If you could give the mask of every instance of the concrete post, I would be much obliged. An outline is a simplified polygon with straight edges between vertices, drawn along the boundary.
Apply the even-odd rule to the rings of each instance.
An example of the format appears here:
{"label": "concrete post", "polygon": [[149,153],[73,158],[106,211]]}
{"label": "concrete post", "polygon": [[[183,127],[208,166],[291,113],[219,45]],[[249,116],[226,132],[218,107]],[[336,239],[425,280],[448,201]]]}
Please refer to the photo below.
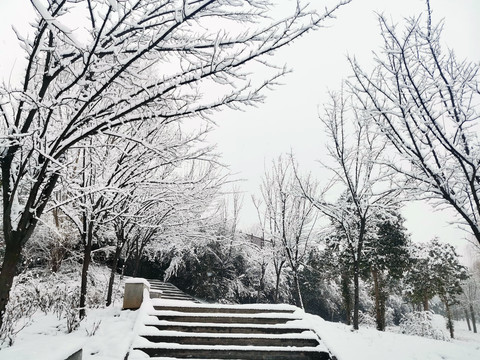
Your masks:
{"label": "concrete post", "polygon": [[132,279],[128,279],[125,284],[125,288],[123,305],[123,309],[129,309],[134,310],[140,308],[141,304],[142,304],[143,300],[144,289],[150,290],[150,284],[145,279],[139,278],[134,278]]}

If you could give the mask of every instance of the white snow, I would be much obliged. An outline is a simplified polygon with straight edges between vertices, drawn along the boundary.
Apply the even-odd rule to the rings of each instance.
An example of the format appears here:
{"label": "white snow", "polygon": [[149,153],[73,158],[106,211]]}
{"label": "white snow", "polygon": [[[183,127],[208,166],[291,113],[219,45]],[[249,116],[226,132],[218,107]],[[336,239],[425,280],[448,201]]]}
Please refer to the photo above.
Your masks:
{"label": "white snow", "polygon": [[[276,305],[268,304],[249,304],[247,305],[241,305],[242,309],[266,310],[270,310],[274,309],[280,311],[295,311],[299,309],[293,305],[285,304],[274,304]],[[197,308],[214,307],[217,309],[231,309],[238,308],[240,305],[222,304],[201,304],[192,302],[188,304],[189,308],[199,307]],[[152,299],[151,301],[153,305],[174,306],[186,306],[183,304],[179,304],[177,300],[157,299]]]}
{"label": "white snow", "polygon": [[351,327],[343,324],[328,322],[316,316],[307,314],[306,319],[338,360],[421,360],[467,360],[480,359],[480,334],[469,333],[463,326],[463,322],[456,322],[457,332],[457,339],[450,341],[435,340],[389,332],[380,332],[374,329],[361,329],[353,332]]}
{"label": "white snow", "polygon": [[123,359],[131,344],[135,334],[133,329],[138,312],[126,310],[122,311],[119,307],[110,307],[106,309],[93,309],[88,311],[87,318],[81,323],[80,328],[70,334],[66,334],[64,318],[59,320],[55,315],[47,315],[39,314],[34,317],[33,324],[19,332],[12,347],[0,349],[0,360],[64,360],[79,349],[83,348],[83,360],[106,360]]}
{"label": "white snow", "polygon": [[150,288],[150,283],[146,280],[142,278],[126,278],[125,280],[125,284],[143,284],[149,288]]}
{"label": "white snow", "polygon": [[[152,318],[147,315],[153,311],[152,301],[147,298],[138,311],[123,311],[118,307],[89,310],[87,318],[82,322],[80,328],[71,334],[65,334],[64,319],[59,320],[53,315],[38,315],[33,319],[33,323],[19,333],[13,346],[0,350],[0,360],[64,360],[68,354],[82,346],[84,360],[122,360],[134,341],[138,344],[139,340],[145,346],[149,345],[148,340],[138,339],[138,334],[158,333],[157,331],[144,325],[144,320]],[[340,360],[461,360],[480,359],[480,335],[468,332],[463,322],[456,322],[456,339],[451,341],[434,340],[390,332],[379,332],[373,329],[362,329],[353,332],[350,327],[343,324],[328,322],[316,316],[302,313],[303,320],[292,321],[281,326],[292,326],[311,327],[320,337],[324,345]],[[130,358],[145,359],[145,354],[138,351],[131,351]],[[312,332],[306,331],[295,336],[311,339]],[[253,307],[265,308],[269,305],[253,305]],[[188,306],[203,306],[192,303]]]}

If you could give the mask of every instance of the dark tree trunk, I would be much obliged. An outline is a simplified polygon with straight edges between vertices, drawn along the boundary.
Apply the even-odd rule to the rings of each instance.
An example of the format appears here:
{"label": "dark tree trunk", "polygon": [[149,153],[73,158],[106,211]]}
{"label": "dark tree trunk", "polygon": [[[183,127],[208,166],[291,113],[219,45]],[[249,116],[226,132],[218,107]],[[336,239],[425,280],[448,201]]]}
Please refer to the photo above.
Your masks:
{"label": "dark tree trunk", "polygon": [[354,265],[354,292],[353,323],[353,328],[356,330],[360,329],[359,328],[359,302],[360,304],[359,297],[359,265],[357,260]]}
{"label": "dark tree trunk", "polygon": [[279,290],[281,277],[281,273],[283,265],[283,262],[281,262],[277,265],[279,266],[275,266],[276,277],[276,281],[274,297],[274,303],[278,303],[279,299]]}
{"label": "dark tree trunk", "polygon": [[360,298],[359,294],[360,290],[359,280],[360,276],[360,264],[362,253],[363,244],[365,233],[366,222],[366,218],[361,216],[360,219],[360,228],[357,247],[354,251],[352,248],[352,253],[355,253],[353,266],[354,268],[354,298],[353,321],[353,326],[354,330],[359,330],[359,310]]}
{"label": "dark tree trunk", "polygon": [[91,259],[91,245],[87,245],[84,250],[84,254],[81,278],[80,302],[79,304],[80,314],[80,319],[84,318],[86,312],[85,307],[86,309],[86,298],[88,278],[88,270]]}
{"label": "dark tree trunk", "polygon": [[423,301],[423,310],[425,311],[429,311],[429,300],[427,296],[425,295],[424,294]]}
{"label": "dark tree trunk", "polygon": [[375,303],[376,323],[377,330],[381,331],[385,331],[385,309],[384,298],[382,288],[381,277],[377,269],[372,268],[371,272],[374,284]]}
{"label": "dark tree trunk", "polygon": [[454,327],[453,322],[450,305],[449,306],[448,300],[445,299],[444,302],[446,310],[447,320],[447,328],[449,329],[450,335],[453,340],[454,337]]}
{"label": "dark tree trunk", "polygon": [[294,276],[293,283],[294,281],[293,288],[293,293],[294,301],[296,306],[302,309],[304,309],[299,280],[298,276],[297,271],[294,271]]}
{"label": "dark tree trunk", "polygon": [[276,272],[276,281],[274,297],[274,303],[278,303],[279,299],[279,294],[280,276],[281,272]]}
{"label": "dark tree trunk", "polygon": [[351,316],[352,308],[351,304],[352,304],[351,294],[348,274],[344,273],[343,273],[341,277],[342,291],[342,296],[343,298],[346,315],[346,323],[347,325],[351,325]]}
{"label": "dark tree trunk", "polygon": [[21,251],[22,249],[21,242],[14,239],[10,239],[6,244],[4,257],[2,266],[2,270],[0,273],[0,329],[3,323],[3,318],[9,299],[10,292],[13,284],[13,280],[16,274],[17,266],[20,260]]}
{"label": "dark tree trunk", "polygon": [[115,276],[117,269],[118,262],[122,250],[122,246],[121,245],[117,243],[116,249],[114,257],[111,271],[109,280],[107,296],[106,302],[106,306],[110,306],[112,302],[113,287],[115,278]]}
{"label": "dark tree trunk", "polygon": [[470,323],[469,314],[467,308],[464,308],[464,313],[466,320],[469,332],[470,331],[472,331],[472,329]]}
{"label": "dark tree trunk", "polygon": [[472,326],[475,334],[476,332],[477,334],[477,330],[476,321],[474,309],[472,304],[471,303],[469,307],[470,309],[470,313],[472,321]]}
{"label": "dark tree trunk", "polygon": [[259,287],[257,293],[257,303],[260,303],[262,298],[262,293],[264,292],[265,288],[265,282],[266,264],[264,263],[262,263],[261,268],[261,273],[259,281]]}
{"label": "dark tree trunk", "polygon": [[50,256],[51,256],[50,263],[50,267],[51,271],[55,273],[58,272],[65,256],[66,251],[64,247],[58,244],[56,245],[55,245],[51,251]]}
{"label": "dark tree trunk", "polygon": [[136,277],[138,274],[140,266],[141,255],[140,252],[137,251],[136,255],[135,253],[135,261],[133,273],[133,277]]}
{"label": "dark tree trunk", "polygon": [[[59,271],[60,267],[65,256],[66,251],[65,247],[61,243],[61,241],[55,243],[50,253],[50,267],[51,271],[55,273]],[[59,214],[59,209],[55,208],[52,213],[54,219],[55,225],[58,231],[61,232],[61,226]],[[66,239],[60,239],[64,241]]]}
{"label": "dark tree trunk", "polygon": [[84,251],[84,255],[82,268],[81,279],[80,301],[79,306],[80,310],[79,314],[81,320],[86,316],[86,299],[88,279],[88,269],[91,261],[91,257],[93,234],[93,225],[90,223],[88,227],[88,231],[86,235]]}

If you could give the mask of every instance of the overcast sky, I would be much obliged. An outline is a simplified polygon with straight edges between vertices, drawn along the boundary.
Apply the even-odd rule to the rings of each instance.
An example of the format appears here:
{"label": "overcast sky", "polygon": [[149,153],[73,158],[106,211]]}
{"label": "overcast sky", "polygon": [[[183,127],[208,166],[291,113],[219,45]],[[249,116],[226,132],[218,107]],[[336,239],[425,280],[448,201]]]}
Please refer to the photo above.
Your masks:
{"label": "overcast sky", "polygon": [[[238,177],[246,180],[238,184],[245,194],[244,205],[241,215],[241,225],[247,230],[256,219],[254,210],[250,203],[250,194],[257,193],[265,167],[269,167],[272,160],[282,154],[293,151],[302,169],[323,176],[318,161],[325,157],[325,139],[318,115],[319,107],[327,101],[327,91],[338,89],[342,78],[348,77],[350,73],[346,58],[347,54],[356,56],[361,63],[367,66],[372,63],[372,51],[378,49],[380,39],[375,12],[384,13],[395,20],[418,14],[425,9],[425,0],[353,0],[351,4],[344,7],[337,13],[337,19],[328,23],[330,27],[308,34],[292,45],[278,52],[274,59],[279,64],[286,63],[294,72],[283,79],[284,85],[267,94],[267,101],[257,108],[252,108],[244,112],[225,111],[215,116],[218,127],[211,136],[212,141],[218,143],[218,149],[223,155],[223,160]],[[431,0],[435,22],[445,18],[444,42],[454,49],[459,57],[478,62],[480,58],[480,0]],[[32,13],[30,2],[26,0],[0,0],[0,76],[6,81],[17,72],[21,71],[17,42],[11,28],[12,23],[22,32],[26,30]],[[452,212],[446,211],[432,215],[431,209],[421,204],[413,204],[406,209],[407,227],[415,240],[426,241],[435,236],[450,241],[465,237],[465,233],[460,232],[447,222],[452,218]],[[292,4],[294,0],[276,0],[282,4]],[[312,0],[320,9],[325,1]]]}
{"label": "overcast sky", "polygon": [[[265,167],[269,168],[273,159],[292,150],[304,171],[311,171],[321,177],[323,172],[317,161],[325,158],[325,139],[318,115],[319,107],[327,101],[327,90],[338,90],[342,78],[350,76],[346,55],[355,55],[361,63],[367,66],[372,63],[372,51],[378,50],[381,39],[378,29],[376,11],[397,20],[418,14],[425,9],[425,0],[355,0],[340,10],[335,21],[330,22],[331,27],[309,34],[296,43],[276,54],[279,64],[283,60],[294,72],[283,79],[284,85],[269,93],[266,102],[261,106],[242,113],[229,111],[218,114],[216,118],[219,127],[212,136],[223,155],[224,162],[230,165],[230,170],[244,180],[239,186],[245,193],[244,205],[241,215],[241,224],[246,228],[256,220],[255,210],[250,203],[250,193],[257,193]],[[445,20],[443,41],[456,51],[458,56],[478,62],[480,58],[480,0],[431,0],[435,21]],[[421,203],[413,203],[403,211],[407,219],[407,227],[415,241],[427,241],[436,236],[447,241],[455,241],[468,235],[449,223],[454,213],[448,210],[432,214],[432,209]]]}

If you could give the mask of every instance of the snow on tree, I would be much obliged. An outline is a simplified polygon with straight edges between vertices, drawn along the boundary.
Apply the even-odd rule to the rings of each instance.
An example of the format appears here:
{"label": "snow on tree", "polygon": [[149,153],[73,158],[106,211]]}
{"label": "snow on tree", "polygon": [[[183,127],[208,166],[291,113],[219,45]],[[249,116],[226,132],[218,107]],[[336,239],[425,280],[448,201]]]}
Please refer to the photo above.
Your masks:
{"label": "snow on tree", "polygon": [[342,305],[342,296],[339,266],[332,260],[331,253],[322,249],[318,246],[310,249],[308,256],[304,261],[301,273],[301,279],[300,283],[306,312],[318,315],[331,321],[335,321],[340,318]]}
{"label": "snow on tree", "polygon": [[471,242],[466,248],[466,255],[464,254],[463,260],[466,260],[468,271],[468,279],[462,283],[462,293],[459,297],[460,305],[464,312],[465,320],[467,321],[468,329],[474,331],[472,332],[477,333],[477,325],[478,315],[480,312],[480,250],[479,244]]}
{"label": "snow on tree", "polygon": [[[316,216],[316,211],[313,205],[298,191],[292,163],[287,159],[281,157],[273,163],[271,171],[266,171],[261,188],[264,206],[264,217],[263,224],[265,238],[272,243],[272,248],[280,250],[280,256],[289,267],[293,278],[291,289],[295,305],[303,308],[303,304],[299,280],[299,273],[301,265],[308,254],[309,246],[313,240],[312,238],[315,230]],[[277,273],[278,279],[281,273],[281,269]],[[314,192],[313,188],[308,190]]]}
{"label": "snow on tree", "polygon": [[[459,300],[464,310],[465,318],[467,322],[470,331],[472,327],[474,333],[477,333],[477,318],[475,314],[475,310],[479,308],[480,302],[480,282],[479,275],[473,272],[469,272],[469,277],[462,285],[462,293]],[[470,319],[472,324],[470,326]]]}
{"label": "snow on tree", "polygon": [[[55,0],[51,1],[33,0],[33,5],[38,15],[33,23],[34,35],[17,34],[27,58],[22,85],[7,85],[0,90],[2,195],[5,253],[0,279],[0,323],[7,303],[21,250],[32,234],[56,187],[69,152],[82,142],[105,132],[113,132],[121,125],[154,118],[159,124],[181,118],[206,117],[213,111],[228,106],[233,108],[255,104],[262,100],[261,91],[273,85],[287,70],[271,65],[263,55],[268,55],[331,18],[338,8],[349,1],[340,1],[319,15],[298,3],[294,11],[281,20],[267,18],[270,2],[263,0],[240,2],[235,0],[163,1],[154,0],[104,1]],[[265,81],[254,84],[248,74],[247,64],[255,62],[272,70]],[[71,28],[65,24],[78,22],[79,26]]]}
{"label": "snow on tree", "polygon": [[[367,115],[362,111],[357,109],[358,105],[353,96],[345,94],[343,90],[339,92],[331,94],[331,102],[324,107],[324,115],[320,117],[324,125],[330,140],[327,149],[333,164],[325,167],[333,174],[331,182],[319,196],[307,189],[308,180],[303,180],[298,176],[304,194],[323,214],[329,218],[332,226],[331,233],[337,234],[329,239],[335,242],[332,245],[340,255],[347,258],[346,263],[350,267],[354,285],[353,306],[353,327],[358,330],[359,319],[360,279],[365,243],[369,236],[376,236],[378,220],[388,218],[391,210],[395,209],[398,205],[398,191],[390,182],[390,174],[379,160],[385,147],[384,143]],[[338,191],[342,194],[335,203],[325,200],[327,191]]]}
{"label": "snow on tree", "polygon": [[409,261],[409,250],[410,242],[406,230],[403,226],[404,219],[397,211],[393,211],[386,219],[380,218],[377,227],[377,233],[368,237],[365,243],[363,258],[363,265],[370,274],[373,282],[373,290],[375,301],[375,314],[376,328],[381,331],[385,331],[386,323],[386,305],[389,295],[393,288],[403,276]]}
{"label": "snow on tree", "polygon": [[459,258],[454,247],[448,244],[439,242],[438,239],[434,239],[427,243],[413,244],[411,251],[411,256],[412,262],[405,277],[406,288],[406,292],[413,302],[422,304],[425,311],[429,310],[429,301],[433,296],[438,295],[445,307],[447,318],[447,328],[449,329],[451,338],[454,338],[454,329],[451,310],[451,307],[458,302],[457,295],[461,294],[462,290],[461,285],[462,281],[467,279],[467,272],[465,267],[459,263]]}
{"label": "snow on tree", "polygon": [[390,167],[405,176],[405,187],[409,188],[420,198],[433,199],[436,204],[451,206],[460,217],[460,224],[470,230],[480,244],[480,176],[479,109],[480,99],[479,84],[480,64],[457,59],[454,52],[441,47],[442,23],[433,25],[430,1],[427,1],[427,13],[420,16],[406,20],[406,26],[394,26],[383,16],[378,17],[384,45],[374,58],[377,66],[372,72],[368,72],[354,59],[350,59],[354,74],[351,85],[359,100],[379,127],[396,154],[389,162]]}

